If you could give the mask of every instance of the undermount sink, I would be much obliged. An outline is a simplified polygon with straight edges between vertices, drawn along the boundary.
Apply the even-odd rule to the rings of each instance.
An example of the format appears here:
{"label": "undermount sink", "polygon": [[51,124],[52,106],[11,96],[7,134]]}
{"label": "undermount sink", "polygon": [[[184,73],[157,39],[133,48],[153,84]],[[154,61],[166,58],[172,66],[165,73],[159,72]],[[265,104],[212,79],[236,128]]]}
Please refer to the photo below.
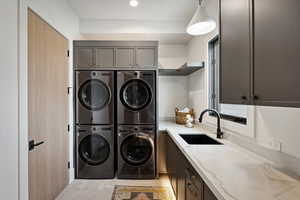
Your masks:
{"label": "undermount sink", "polygon": [[219,142],[204,134],[179,134],[188,144],[195,145],[223,145],[223,144]]}

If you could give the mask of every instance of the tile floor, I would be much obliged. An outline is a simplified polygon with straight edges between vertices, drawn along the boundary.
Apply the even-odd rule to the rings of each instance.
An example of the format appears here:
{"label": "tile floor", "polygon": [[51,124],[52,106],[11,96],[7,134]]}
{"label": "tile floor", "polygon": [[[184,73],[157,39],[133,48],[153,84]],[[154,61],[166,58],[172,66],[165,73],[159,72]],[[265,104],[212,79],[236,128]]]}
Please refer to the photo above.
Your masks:
{"label": "tile floor", "polygon": [[[57,200],[111,200],[113,191],[116,184],[117,185],[140,186],[162,186],[169,187],[171,193],[173,194],[168,177],[166,175],[162,175],[159,179],[153,180],[120,180],[116,179],[102,180],[75,180],[72,184],[68,185],[64,191],[55,199]],[[174,196],[172,200],[175,200]]]}

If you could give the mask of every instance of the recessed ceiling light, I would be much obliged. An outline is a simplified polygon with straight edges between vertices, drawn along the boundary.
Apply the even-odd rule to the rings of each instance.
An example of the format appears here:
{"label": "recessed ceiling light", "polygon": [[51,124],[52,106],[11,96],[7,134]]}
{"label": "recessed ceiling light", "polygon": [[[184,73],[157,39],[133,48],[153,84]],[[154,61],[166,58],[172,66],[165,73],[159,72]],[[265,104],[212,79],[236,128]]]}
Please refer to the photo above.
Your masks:
{"label": "recessed ceiling light", "polygon": [[135,7],[137,7],[139,3],[137,0],[130,0],[130,3],[129,1],[130,6]]}

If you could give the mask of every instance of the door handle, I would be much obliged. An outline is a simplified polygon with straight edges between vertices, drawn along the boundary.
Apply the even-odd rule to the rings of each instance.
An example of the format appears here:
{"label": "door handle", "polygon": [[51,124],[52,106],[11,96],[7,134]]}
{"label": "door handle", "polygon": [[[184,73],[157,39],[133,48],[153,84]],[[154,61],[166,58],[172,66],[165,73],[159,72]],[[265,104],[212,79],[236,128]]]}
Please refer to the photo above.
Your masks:
{"label": "door handle", "polygon": [[44,144],[44,141],[42,141],[37,143],[36,144],[34,140],[30,140],[32,141],[29,141],[29,151],[35,150],[34,149],[34,148],[43,144]]}

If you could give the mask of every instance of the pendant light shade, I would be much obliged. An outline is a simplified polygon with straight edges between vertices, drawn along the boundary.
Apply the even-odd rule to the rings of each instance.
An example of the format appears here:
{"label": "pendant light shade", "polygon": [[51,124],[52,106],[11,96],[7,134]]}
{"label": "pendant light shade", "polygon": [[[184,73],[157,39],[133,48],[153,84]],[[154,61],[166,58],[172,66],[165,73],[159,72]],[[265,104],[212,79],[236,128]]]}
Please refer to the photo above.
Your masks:
{"label": "pendant light shade", "polygon": [[206,11],[204,7],[200,5],[199,5],[187,28],[187,33],[191,35],[203,35],[208,33],[212,31],[216,28],[216,22],[208,16]]}

